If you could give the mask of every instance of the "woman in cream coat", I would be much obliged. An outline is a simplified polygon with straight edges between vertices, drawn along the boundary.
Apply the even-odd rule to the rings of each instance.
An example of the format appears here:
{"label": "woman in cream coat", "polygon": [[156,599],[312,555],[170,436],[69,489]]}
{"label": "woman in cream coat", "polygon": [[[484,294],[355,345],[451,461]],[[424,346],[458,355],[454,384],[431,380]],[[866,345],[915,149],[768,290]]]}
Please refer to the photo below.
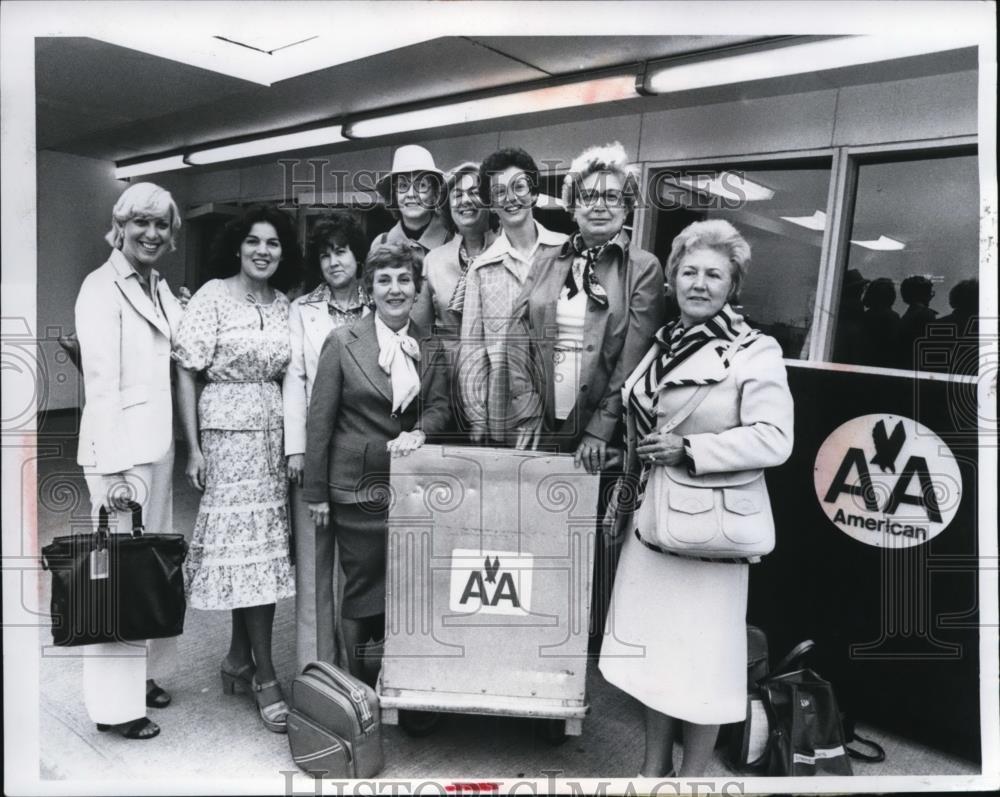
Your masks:
{"label": "woman in cream coat", "polygon": [[[633,463],[641,462],[640,494],[654,468],[683,465],[693,477],[780,466],[792,452],[793,408],[780,348],[774,340],[751,329],[728,303],[736,300],[750,260],[750,246],[727,221],[712,220],[691,224],[675,238],[667,266],[669,284],[680,307],[680,319],[658,330],[652,348],[626,381],[623,391],[637,434],[629,452]],[[709,761],[720,724],[743,720],[746,706],[746,616],[749,564],[678,557],[648,546],[649,528],[663,508],[649,505],[650,492],[640,502],[625,539],[615,583],[600,664],[604,677],[645,704],[646,740],[641,776],[654,777],[673,776],[672,745],[683,723],[684,754],[679,777],[701,776]],[[672,432],[660,429],[678,415],[701,384],[711,386],[701,403]],[[760,501],[749,508],[764,524],[771,522],[762,479]]]}
{"label": "woman in cream coat", "polygon": [[306,446],[308,407],[323,343],[333,329],[350,324],[370,313],[368,295],[357,279],[368,252],[367,240],[358,222],[347,213],[334,213],[319,220],[311,236],[307,258],[307,285],[316,286],[291,304],[289,315],[292,355],[283,383],[285,446],[291,490],[291,507],[296,558],[296,606],[297,658],[299,671],[310,661],[321,660],[333,663],[337,657],[337,644],[335,602],[336,560],[333,534],[328,528],[317,531],[302,497],[303,473]]}
{"label": "woman in cream coat", "polygon": [[[152,532],[173,532],[172,500],[173,439],[170,349],[183,309],[153,266],[174,245],[181,218],[170,193],[152,183],[138,183],[125,190],[113,208],[112,227],[106,238],[113,248],[108,261],[84,278],[74,309],[85,391],[77,463],[83,467],[95,518],[101,505],[124,511],[130,499],[142,505],[144,523]],[[149,739],[159,734],[159,727],[145,716],[147,707],[164,708],[171,698],[152,678],[163,674],[175,656],[175,638],[136,643],[109,643],[82,647],[85,705],[100,731],[115,727],[127,739]],[[121,530],[131,531],[130,513],[118,511]]]}

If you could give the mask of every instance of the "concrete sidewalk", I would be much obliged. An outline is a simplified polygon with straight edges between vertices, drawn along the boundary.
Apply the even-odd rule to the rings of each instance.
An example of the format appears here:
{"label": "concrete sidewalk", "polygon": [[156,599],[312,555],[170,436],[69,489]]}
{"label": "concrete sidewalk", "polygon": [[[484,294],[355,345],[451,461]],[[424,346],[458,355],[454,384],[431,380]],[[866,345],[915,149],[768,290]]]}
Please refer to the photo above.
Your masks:
{"label": "concrete sidewalk", "polygon": [[[113,732],[99,733],[87,715],[82,698],[82,663],[71,649],[52,649],[48,627],[40,628],[40,758],[42,779],[86,781],[115,777],[129,780],[132,793],[169,789],[170,779],[196,779],[203,793],[211,793],[213,780],[251,778],[261,791],[283,791],[287,779],[280,773],[295,770],[285,735],[275,735],[264,729],[249,695],[223,696],[218,668],[227,649],[230,630],[230,613],[189,610],[184,634],[178,640],[178,674],[160,682],[174,697],[170,708],[148,712],[163,730],[153,741],[125,740]],[[397,727],[383,727],[385,766],[381,779],[464,781],[497,778],[542,778],[555,770],[570,778],[634,778],[643,756],[643,726],[641,705],[604,681],[592,663],[587,683],[590,712],[583,725],[583,735],[553,747],[537,736],[531,720],[450,714],[445,724],[429,737],[414,739]],[[855,764],[856,775],[978,775],[979,766],[868,728],[858,729],[886,746],[887,760],[882,764]],[[294,599],[278,603],[273,645],[276,670],[286,687],[295,674]],[[58,455],[39,458],[38,481],[54,493],[60,482],[86,498],[82,476],[72,460],[73,441],[69,435]],[[69,516],[82,510],[40,495],[38,541],[42,546],[67,529]],[[191,530],[199,496],[183,481],[183,456],[178,456],[175,472],[175,519],[177,531]],[[734,779],[717,757],[705,775],[721,780]],[[49,576],[43,573],[39,609],[48,612]]]}

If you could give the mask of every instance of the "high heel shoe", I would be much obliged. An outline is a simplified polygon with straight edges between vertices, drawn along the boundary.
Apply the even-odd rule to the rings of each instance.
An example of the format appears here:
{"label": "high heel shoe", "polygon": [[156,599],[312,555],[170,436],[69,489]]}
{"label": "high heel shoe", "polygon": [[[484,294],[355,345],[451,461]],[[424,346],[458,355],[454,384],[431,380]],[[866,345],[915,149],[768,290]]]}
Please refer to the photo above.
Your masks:
{"label": "high heel shoe", "polygon": [[262,721],[269,730],[275,733],[287,733],[286,719],[289,709],[277,680],[270,681],[259,685],[254,677],[252,684],[254,695]]}
{"label": "high heel shoe", "polygon": [[252,663],[248,663],[235,670],[231,670],[227,669],[225,659],[220,668],[220,674],[222,682],[222,687],[224,695],[234,695],[237,691],[237,687],[239,684],[241,693],[244,691],[248,693],[252,691],[253,678],[255,673],[255,668]]}

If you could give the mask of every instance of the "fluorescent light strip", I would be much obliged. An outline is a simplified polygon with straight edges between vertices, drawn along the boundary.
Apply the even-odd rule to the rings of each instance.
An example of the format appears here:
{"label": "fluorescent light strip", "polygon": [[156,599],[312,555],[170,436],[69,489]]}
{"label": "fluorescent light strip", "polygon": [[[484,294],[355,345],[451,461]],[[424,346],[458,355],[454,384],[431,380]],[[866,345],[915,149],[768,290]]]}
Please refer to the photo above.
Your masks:
{"label": "fluorescent light strip", "polygon": [[660,94],[825,70],[956,49],[978,44],[974,34],[956,35],[941,34],[926,38],[910,35],[897,37],[882,35],[840,37],[700,61],[665,66],[647,74],[644,87],[648,92]]}
{"label": "fluorescent light strip", "polygon": [[851,240],[852,243],[867,249],[877,251],[899,251],[905,249],[905,243],[899,241],[891,238],[881,234],[877,240]]}
{"label": "fluorescent light strip", "polygon": [[627,75],[604,78],[453,103],[358,121],[347,126],[344,134],[351,138],[367,138],[455,124],[460,124],[502,117],[633,98],[637,96],[634,76]]}
{"label": "fluorescent light strip", "polygon": [[287,134],[255,139],[239,143],[209,148],[189,153],[185,158],[190,165],[202,165],[294,150],[339,143],[348,140],[344,137],[340,124],[327,127]]}
{"label": "fluorescent light strip", "polygon": [[785,216],[779,217],[786,221],[811,230],[818,231],[824,231],[826,224],[826,215],[823,211],[817,210],[810,216],[797,217]]}
{"label": "fluorescent light strip", "polygon": [[189,164],[185,162],[182,155],[173,155],[135,163],[123,166],[115,166],[115,179],[126,179],[131,177],[170,171],[187,168]]}

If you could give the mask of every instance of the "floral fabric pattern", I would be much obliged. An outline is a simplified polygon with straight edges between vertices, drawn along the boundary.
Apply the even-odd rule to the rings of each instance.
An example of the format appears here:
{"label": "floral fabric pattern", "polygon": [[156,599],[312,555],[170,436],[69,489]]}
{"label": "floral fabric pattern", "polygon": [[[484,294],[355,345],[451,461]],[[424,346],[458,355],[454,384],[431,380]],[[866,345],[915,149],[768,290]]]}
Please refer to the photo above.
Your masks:
{"label": "floral fabric pattern", "polygon": [[185,581],[190,605],[197,609],[222,610],[272,603],[295,593],[293,572],[289,556],[289,533],[283,435],[283,406],[279,381],[291,357],[287,297],[276,292],[274,301],[267,305],[234,299],[223,280],[211,280],[191,298],[171,355],[183,367],[204,372],[207,382],[198,405],[201,448],[206,461],[206,481],[185,566]]}
{"label": "floral fabric pattern", "polygon": [[[208,383],[199,400],[199,425],[200,429],[261,430],[281,425],[283,409],[277,381],[281,379],[291,357],[290,336],[288,321],[289,302],[282,293],[276,291],[274,301],[266,305],[234,299],[223,280],[212,280],[204,285],[190,300],[174,342],[172,358],[189,370],[203,371]],[[273,391],[250,383],[274,384]]]}

